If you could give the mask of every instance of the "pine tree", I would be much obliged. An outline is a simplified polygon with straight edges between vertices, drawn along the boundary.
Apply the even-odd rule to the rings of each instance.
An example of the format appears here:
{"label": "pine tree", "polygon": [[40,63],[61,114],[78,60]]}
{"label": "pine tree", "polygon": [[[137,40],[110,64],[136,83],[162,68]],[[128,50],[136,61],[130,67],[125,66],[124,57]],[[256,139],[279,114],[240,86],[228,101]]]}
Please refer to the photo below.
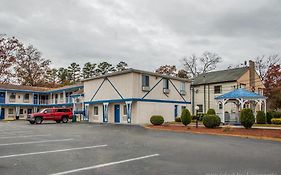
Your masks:
{"label": "pine tree", "polygon": [[88,62],[84,64],[82,75],[84,79],[92,77],[96,75],[95,68],[96,68],[96,64],[93,64],[89,62]]}
{"label": "pine tree", "polygon": [[117,70],[112,66],[113,65],[108,63],[108,62],[101,62],[98,66],[97,70],[97,74],[99,75],[103,75],[109,73],[114,72]]}
{"label": "pine tree", "polygon": [[74,62],[73,63],[72,62],[68,68],[68,74],[70,82],[73,83],[78,82],[80,80],[81,72],[80,72],[81,70],[80,65]]}
{"label": "pine tree", "polygon": [[120,62],[116,65],[116,70],[118,71],[122,71],[127,69],[128,68],[128,64],[126,62],[122,61]]}

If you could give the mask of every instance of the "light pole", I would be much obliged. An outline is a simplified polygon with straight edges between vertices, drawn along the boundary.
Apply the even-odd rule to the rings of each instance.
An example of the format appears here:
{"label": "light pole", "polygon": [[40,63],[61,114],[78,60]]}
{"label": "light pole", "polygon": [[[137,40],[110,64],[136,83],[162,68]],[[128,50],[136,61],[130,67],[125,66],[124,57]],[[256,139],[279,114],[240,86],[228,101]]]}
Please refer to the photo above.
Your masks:
{"label": "light pole", "polygon": [[195,107],[196,113],[196,128],[198,128],[198,121],[199,119],[198,114],[199,106],[197,106]]}

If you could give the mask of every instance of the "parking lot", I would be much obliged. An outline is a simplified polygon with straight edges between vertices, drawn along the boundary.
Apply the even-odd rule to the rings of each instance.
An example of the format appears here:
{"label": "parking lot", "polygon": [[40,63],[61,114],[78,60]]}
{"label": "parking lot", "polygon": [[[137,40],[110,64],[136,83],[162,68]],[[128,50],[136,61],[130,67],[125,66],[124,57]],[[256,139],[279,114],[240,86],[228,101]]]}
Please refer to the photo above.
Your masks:
{"label": "parking lot", "polygon": [[82,124],[76,123],[58,124],[50,122],[39,125],[31,125],[24,121],[15,121],[13,122],[0,122],[0,174],[15,174],[19,175],[26,174],[33,175],[44,174],[107,174],[117,175],[132,174],[136,175],[155,174],[224,174],[238,173],[243,174],[281,174],[281,159],[280,155],[281,149],[281,143],[277,142],[231,137],[192,134],[162,131],[147,130],[139,126],[100,124]]}

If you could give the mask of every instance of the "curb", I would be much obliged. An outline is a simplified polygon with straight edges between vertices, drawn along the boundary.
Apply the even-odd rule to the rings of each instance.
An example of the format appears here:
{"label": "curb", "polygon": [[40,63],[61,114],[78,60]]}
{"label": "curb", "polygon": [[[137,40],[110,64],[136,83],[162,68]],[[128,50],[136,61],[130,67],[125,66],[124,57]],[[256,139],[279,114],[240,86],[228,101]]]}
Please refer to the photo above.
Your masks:
{"label": "curb", "polygon": [[183,132],[187,133],[191,133],[205,135],[210,135],[225,136],[236,137],[252,139],[263,140],[276,141],[281,142],[281,138],[264,137],[253,136],[247,135],[243,135],[227,134],[210,133],[191,131],[184,131],[168,129],[158,128],[153,128],[145,126],[144,127],[144,128],[152,130],[170,131],[175,132],[179,132],[183,133]]}

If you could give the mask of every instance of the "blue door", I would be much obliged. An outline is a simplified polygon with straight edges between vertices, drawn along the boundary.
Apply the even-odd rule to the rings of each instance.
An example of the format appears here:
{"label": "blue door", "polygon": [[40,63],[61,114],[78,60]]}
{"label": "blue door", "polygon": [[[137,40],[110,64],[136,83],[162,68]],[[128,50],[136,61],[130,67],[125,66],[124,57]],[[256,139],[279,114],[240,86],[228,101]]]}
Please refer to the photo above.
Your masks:
{"label": "blue door", "polygon": [[120,105],[114,105],[114,119],[115,123],[120,123]]}
{"label": "blue door", "polygon": [[175,118],[178,117],[178,105],[175,105],[174,112],[174,116]]}
{"label": "blue door", "polygon": [[4,119],[5,113],[5,109],[3,108],[1,108],[0,115],[0,120]]}

